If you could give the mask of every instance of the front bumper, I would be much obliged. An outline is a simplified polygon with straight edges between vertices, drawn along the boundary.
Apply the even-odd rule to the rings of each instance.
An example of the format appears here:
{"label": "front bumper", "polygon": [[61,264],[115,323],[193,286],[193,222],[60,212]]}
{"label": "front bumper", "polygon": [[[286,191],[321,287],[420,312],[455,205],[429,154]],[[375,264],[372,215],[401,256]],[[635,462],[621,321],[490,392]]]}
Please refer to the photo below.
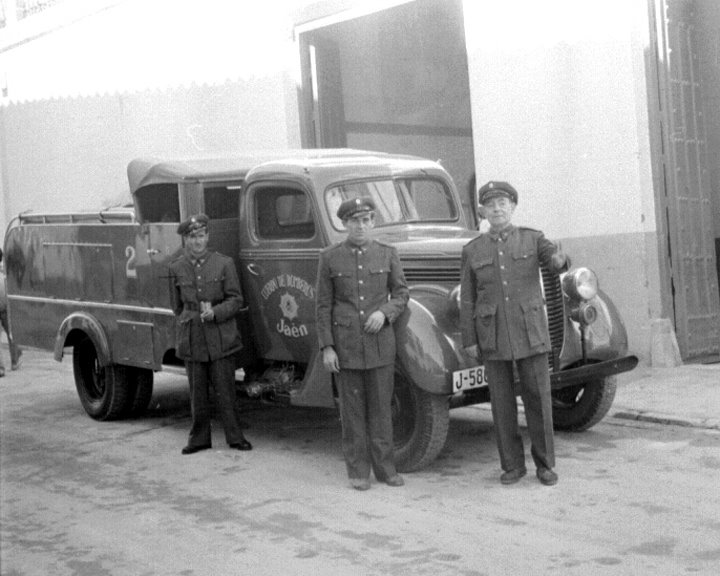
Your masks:
{"label": "front bumper", "polygon": [[632,355],[621,357],[596,363],[592,363],[561,371],[551,373],[551,388],[555,390],[588,383],[589,381],[596,380],[632,370],[638,365],[638,358]]}

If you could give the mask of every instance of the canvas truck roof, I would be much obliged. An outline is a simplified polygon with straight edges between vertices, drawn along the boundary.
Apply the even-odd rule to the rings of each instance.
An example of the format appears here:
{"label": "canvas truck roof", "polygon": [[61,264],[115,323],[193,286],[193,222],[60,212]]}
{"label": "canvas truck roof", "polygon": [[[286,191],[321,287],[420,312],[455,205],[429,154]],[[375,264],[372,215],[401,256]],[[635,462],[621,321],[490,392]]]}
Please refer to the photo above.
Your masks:
{"label": "canvas truck roof", "polygon": [[416,157],[350,149],[305,149],[264,152],[226,157],[183,159],[185,160],[163,160],[155,158],[139,158],[130,162],[127,169],[130,190],[133,194],[141,188],[152,184],[203,181],[242,180],[251,169],[263,166],[269,171],[286,169],[293,171],[303,168],[326,168],[353,165],[362,170],[374,166],[384,165],[386,170],[394,163],[408,164],[425,163],[429,161]]}

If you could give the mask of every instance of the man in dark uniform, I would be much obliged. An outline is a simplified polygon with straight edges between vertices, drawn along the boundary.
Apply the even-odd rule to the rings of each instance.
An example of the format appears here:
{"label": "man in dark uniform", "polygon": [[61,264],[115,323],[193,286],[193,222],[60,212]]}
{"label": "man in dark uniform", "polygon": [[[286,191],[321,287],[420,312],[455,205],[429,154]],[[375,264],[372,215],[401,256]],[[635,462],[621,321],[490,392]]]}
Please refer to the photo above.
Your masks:
{"label": "man in dark uniform", "polygon": [[491,181],[479,189],[480,213],[490,222],[490,230],[468,243],[462,251],[461,322],[463,344],[471,355],[477,356],[483,361],[490,390],[492,412],[496,430],[496,438],[503,472],[500,479],[503,484],[515,483],[526,474],[524,449],[517,422],[517,404],[513,384],[514,380],[513,363],[517,369],[531,444],[531,451],[538,479],[545,485],[556,485],[558,477],[552,469],[555,464],[553,437],[552,404],[548,363],[550,341],[539,272],[540,266],[544,265],[554,273],[564,271],[569,264],[567,257],[539,231],[511,225],[511,221],[518,199],[518,192],[508,183]]}
{"label": "man in dark uniform", "polygon": [[170,264],[171,298],[173,310],[177,317],[176,332],[176,355],[184,360],[189,381],[192,418],[192,425],[187,446],[182,449],[182,454],[191,454],[211,447],[211,410],[210,385],[214,388],[217,408],[222,420],[227,443],[232,449],[251,450],[252,446],[244,437],[235,412],[235,368],[234,355],[242,346],[236,322],[236,316],[243,305],[243,298],[236,270],[232,259],[215,252],[208,251],[208,217],[200,213],[179,224],[177,231],[183,238],[186,252]]}
{"label": "man in dark uniform", "polygon": [[375,204],[371,198],[358,198],[344,201],[336,213],[348,231],[347,239],[324,250],[320,256],[317,285],[316,318],[319,344],[325,368],[335,374],[341,411],[343,452],[351,485],[358,490],[370,489],[369,475],[372,468],[377,479],[391,486],[401,486],[405,483],[397,473],[394,462],[391,400],[394,383],[395,337],[392,324],[406,307],[409,293],[396,248],[371,239],[371,231],[374,226]]}

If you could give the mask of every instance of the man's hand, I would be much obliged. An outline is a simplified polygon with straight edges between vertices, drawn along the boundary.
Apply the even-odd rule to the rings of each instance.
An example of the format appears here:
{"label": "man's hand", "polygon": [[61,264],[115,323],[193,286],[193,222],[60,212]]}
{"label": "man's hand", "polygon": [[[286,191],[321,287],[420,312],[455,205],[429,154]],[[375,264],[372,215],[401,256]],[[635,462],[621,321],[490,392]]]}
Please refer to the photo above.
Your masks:
{"label": "man's hand", "polygon": [[323,358],[323,364],[326,370],[330,372],[336,373],[340,371],[339,366],[339,362],[338,357],[336,352],[332,346],[327,346],[322,350]]}
{"label": "man's hand", "polygon": [[213,321],[215,317],[214,312],[211,306],[208,306],[200,315],[201,321],[204,322],[208,322]]}
{"label": "man's hand", "polygon": [[561,269],[566,265],[567,261],[567,255],[563,252],[562,247],[559,241],[557,245],[557,250],[551,257],[552,262],[553,266],[557,269]]}
{"label": "man's hand", "polygon": [[371,334],[374,334],[380,331],[383,326],[385,322],[386,318],[385,314],[382,311],[378,310],[371,314],[367,320],[364,325],[364,331]]}

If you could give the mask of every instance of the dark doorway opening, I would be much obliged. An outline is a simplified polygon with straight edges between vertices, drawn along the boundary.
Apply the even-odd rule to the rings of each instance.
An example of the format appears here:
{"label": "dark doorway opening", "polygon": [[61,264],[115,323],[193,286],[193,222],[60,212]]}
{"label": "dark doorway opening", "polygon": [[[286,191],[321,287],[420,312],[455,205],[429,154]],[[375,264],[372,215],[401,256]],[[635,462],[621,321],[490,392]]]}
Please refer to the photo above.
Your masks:
{"label": "dark doorway opening", "polygon": [[467,211],[474,213],[468,188],[474,168],[469,81],[462,0],[417,0],[363,16],[344,20],[340,13],[332,24],[315,27],[304,23],[299,38],[302,60],[301,121],[303,147],[347,147],[417,155],[440,161],[454,179]]}

